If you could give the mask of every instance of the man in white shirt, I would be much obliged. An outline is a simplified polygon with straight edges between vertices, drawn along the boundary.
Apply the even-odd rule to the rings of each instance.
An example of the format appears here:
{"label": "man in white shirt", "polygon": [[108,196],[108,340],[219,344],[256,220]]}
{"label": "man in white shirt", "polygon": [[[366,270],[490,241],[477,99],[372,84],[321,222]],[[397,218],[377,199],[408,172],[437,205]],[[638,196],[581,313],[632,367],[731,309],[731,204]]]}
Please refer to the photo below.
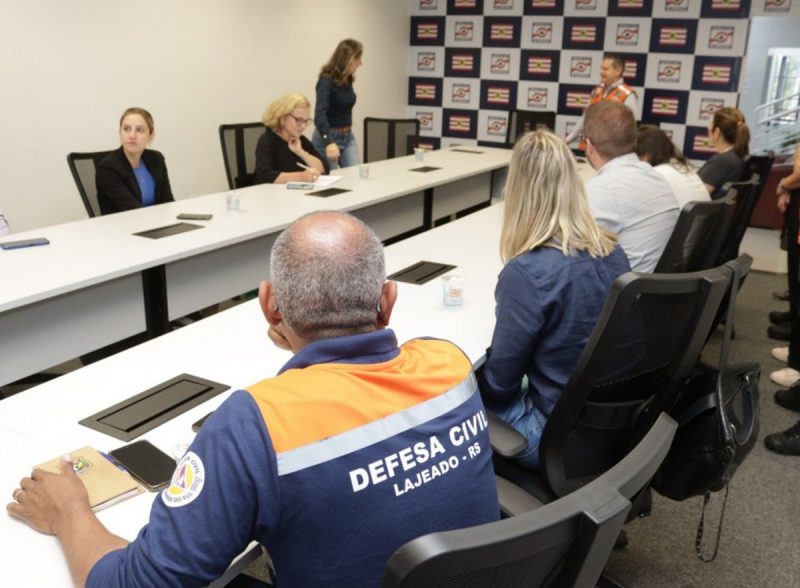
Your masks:
{"label": "man in white shirt", "polygon": [[585,113],[586,156],[592,166],[598,173],[586,183],[588,200],[596,219],[600,224],[619,235],[619,244],[627,254],[632,271],[650,272],[654,269],[677,221],[679,208],[675,195],[666,180],[647,163],[639,160],[634,151],[636,135],[635,120],[630,109],[615,101],[603,101],[590,106]]}

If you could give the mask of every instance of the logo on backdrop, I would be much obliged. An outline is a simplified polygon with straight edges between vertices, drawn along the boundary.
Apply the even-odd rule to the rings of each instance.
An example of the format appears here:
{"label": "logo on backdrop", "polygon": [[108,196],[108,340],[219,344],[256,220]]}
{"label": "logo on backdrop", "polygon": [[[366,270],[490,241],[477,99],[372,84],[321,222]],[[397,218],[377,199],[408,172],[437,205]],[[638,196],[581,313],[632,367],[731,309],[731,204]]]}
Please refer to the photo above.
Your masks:
{"label": "logo on backdrop", "polygon": [[420,10],[435,10],[437,7],[437,0],[419,0],[419,6]]}
{"label": "logo on backdrop", "polygon": [[597,4],[596,0],[575,0],[575,10],[588,10],[592,11],[597,9]]}
{"label": "logo on backdrop", "polygon": [[658,82],[676,83],[680,82],[682,63],[683,62],[675,60],[659,60],[658,64],[657,79]]}
{"label": "logo on backdrop", "polygon": [[439,30],[439,26],[437,22],[418,22],[417,25],[417,39],[426,39],[435,40],[438,38]]}
{"label": "logo on backdrop", "polygon": [[546,108],[548,99],[548,88],[541,88],[529,87],[527,95],[527,106],[530,108]]}
{"label": "logo on backdrop", "polygon": [[420,131],[433,131],[433,124],[434,116],[432,112],[424,111],[417,111],[416,116],[420,124]]}
{"label": "logo on backdrop", "polygon": [[670,12],[687,12],[689,9],[689,0],[665,0],[665,11]]}
{"label": "logo on backdrop", "polygon": [[452,85],[451,96],[451,101],[458,103],[469,103],[471,98],[471,87],[469,84],[455,83]]}
{"label": "logo on backdrop", "polygon": [[417,71],[434,71],[435,69],[436,61],[435,52],[419,52],[417,56]]}
{"label": "logo on backdrop", "polygon": [[490,39],[496,41],[512,41],[514,38],[514,28],[512,24],[506,23],[492,23],[490,26]]}
{"label": "logo on backdrop", "polygon": [[709,35],[708,44],[708,49],[732,49],[734,40],[734,27],[730,26],[711,26]]}
{"label": "logo on backdrop", "polygon": [[716,111],[724,106],[724,100],[716,98],[702,98],[700,104],[698,116],[700,120],[710,120]]}
{"label": "logo on backdrop", "polygon": [[494,8],[500,10],[513,10],[514,4],[514,0],[494,0]]}
{"label": "logo on backdrop", "polygon": [[486,134],[490,136],[505,139],[507,132],[507,121],[505,117],[493,116],[489,116],[487,119]]}
{"label": "logo on backdrop", "polygon": [[469,133],[471,128],[471,121],[469,116],[461,115],[450,115],[448,122],[448,128],[451,132],[462,133]]}
{"label": "logo on backdrop", "polygon": [[570,70],[570,74],[572,77],[587,78],[591,77],[592,73],[592,58],[588,56],[575,56],[571,58]]}
{"label": "logo on backdrop", "polygon": [[576,25],[572,26],[570,36],[571,41],[575,43],[595,43],[597,36],[597,27],[593,24],[587,24],[583,25]]}
{"label": "logo on backdrop", "polygon": [[624,62],[623,77],[627,79],[633,79],[637,77],[638,73],[638,62],[635,60],[625,60]]}
{"label": "logo on backdrop", "polygon": [[528,58],[527,67],[527,72],[533,74],[551,74],[553,65],[551,57],[545,56],[532,56]]}
{"label": "logo on backdrop", "polygon": [[789,12],[791,7],[791,0],[766,0],[764,7],[764,12]]}
{"label": "logo on backdrop", "polygon": [[549,22],[533,22],[531,30],[531,43],[551,43],[553,39],[553,24]]}
{"label": "logo on backdrop", "polygon": [[499,53],[497,54],[491,54],[490,61],[490,72],[494,74],[510,74],[511,55],[507,53]]}
{"label": "logo on backdrop", "polygon": [[705,83],[725,85],[729,84],[731,80],[731,66],[726,64],[716,64],[710,63],[703,66],[701,79]]}
{"label": "logo on backdrop", "polygon": [[470,21],[458,21],[455,23],[454,34],[454,40],[462,42],[472,41],[474,37],[474,23]]}
{"label": "logo on backdrop", "polygon": [[616,43],[617,46],[634,46],[638,44],[639,38],[640,26],[637,24],[625,23],[617,24]]}

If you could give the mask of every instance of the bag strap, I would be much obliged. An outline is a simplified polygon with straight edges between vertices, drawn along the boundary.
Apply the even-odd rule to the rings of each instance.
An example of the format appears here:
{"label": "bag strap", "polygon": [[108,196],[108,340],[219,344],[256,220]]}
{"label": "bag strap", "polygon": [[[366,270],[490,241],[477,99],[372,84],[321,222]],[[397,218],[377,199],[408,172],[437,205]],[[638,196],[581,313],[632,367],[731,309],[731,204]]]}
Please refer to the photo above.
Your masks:
{"label": "bag strap", "polygon": [[697,557],[702,561],[706,563],[714,561],[718,554],[725,511],[730,484],[726,483],[725,488],[725,493],[718,523],[715,543],[713,553],[709,556],[705,556],[702,552],[702,541],[704,528],[706,508],[710,500],[711,493],[708,490],[704,495],[701,516],[697,530],[695,542],[695,552]]}

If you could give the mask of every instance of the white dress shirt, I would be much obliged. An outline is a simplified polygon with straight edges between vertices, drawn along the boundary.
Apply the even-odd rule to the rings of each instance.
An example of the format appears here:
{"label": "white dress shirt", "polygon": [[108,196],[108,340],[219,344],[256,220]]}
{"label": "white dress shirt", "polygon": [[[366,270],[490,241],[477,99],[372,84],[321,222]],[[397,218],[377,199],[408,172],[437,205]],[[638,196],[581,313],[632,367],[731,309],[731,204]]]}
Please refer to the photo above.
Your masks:
{"label": "white dress shirt", "polygon": [[677,221],[680,208],[672,189],[662,175],[655,171],[649,163],[640,161],[634,152],[616,158],[608,162],[599,169],[597,174],[586,183],[588,200],[598,223],[619,235],[619,243],[627,255],[633,271],[650,272],[654,269]]}
{"label": "white dress shirt", "polygon": [[691,167],[685,168],[678,161],[661,164],[653,168],[662,175],[672,188],[678,202],[679,207],[682,208],[689,202],[694,201],[710,201],[710,195],[704,183],[695,170]]}

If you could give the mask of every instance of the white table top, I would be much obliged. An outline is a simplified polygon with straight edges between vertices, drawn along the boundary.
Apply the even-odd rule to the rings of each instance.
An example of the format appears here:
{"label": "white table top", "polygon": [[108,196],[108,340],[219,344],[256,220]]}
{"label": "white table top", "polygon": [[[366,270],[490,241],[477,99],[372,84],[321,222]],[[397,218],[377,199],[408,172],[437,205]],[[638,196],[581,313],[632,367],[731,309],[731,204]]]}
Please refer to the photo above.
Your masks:
{"label": "white table top", "polygon": [[[305,196],[303,192],[288,190],[285,185],[263,185],[237,190],[241,211],[236,213],[227,212],[225,203],[226,192],[197,197],[107,216],[71,222],[3,237],[0,242],[46,236],[51,241],[51,245],[0,252],[0,275],[4,279],[0,291],[0,312],[160,265],[279,231],[300,215],[316,210],[354,210],[506,166],[510,158],[510,150],[480,147],[481,154],[444,150],[427,153],[424,162],[415,161],[413,155],[369,164],[370,179],[359,179],[357,166],[335,171],[344,178],[334,186],[352,190],[347,193],[327,198]],[[181,212],[214,214],[212,221],[191,221],[206,228],[155,240],[134,236],[138,232],[178,222],[175,217]],[[442,167],[435,171],[423,173],[408,171],[421,165]]]}

